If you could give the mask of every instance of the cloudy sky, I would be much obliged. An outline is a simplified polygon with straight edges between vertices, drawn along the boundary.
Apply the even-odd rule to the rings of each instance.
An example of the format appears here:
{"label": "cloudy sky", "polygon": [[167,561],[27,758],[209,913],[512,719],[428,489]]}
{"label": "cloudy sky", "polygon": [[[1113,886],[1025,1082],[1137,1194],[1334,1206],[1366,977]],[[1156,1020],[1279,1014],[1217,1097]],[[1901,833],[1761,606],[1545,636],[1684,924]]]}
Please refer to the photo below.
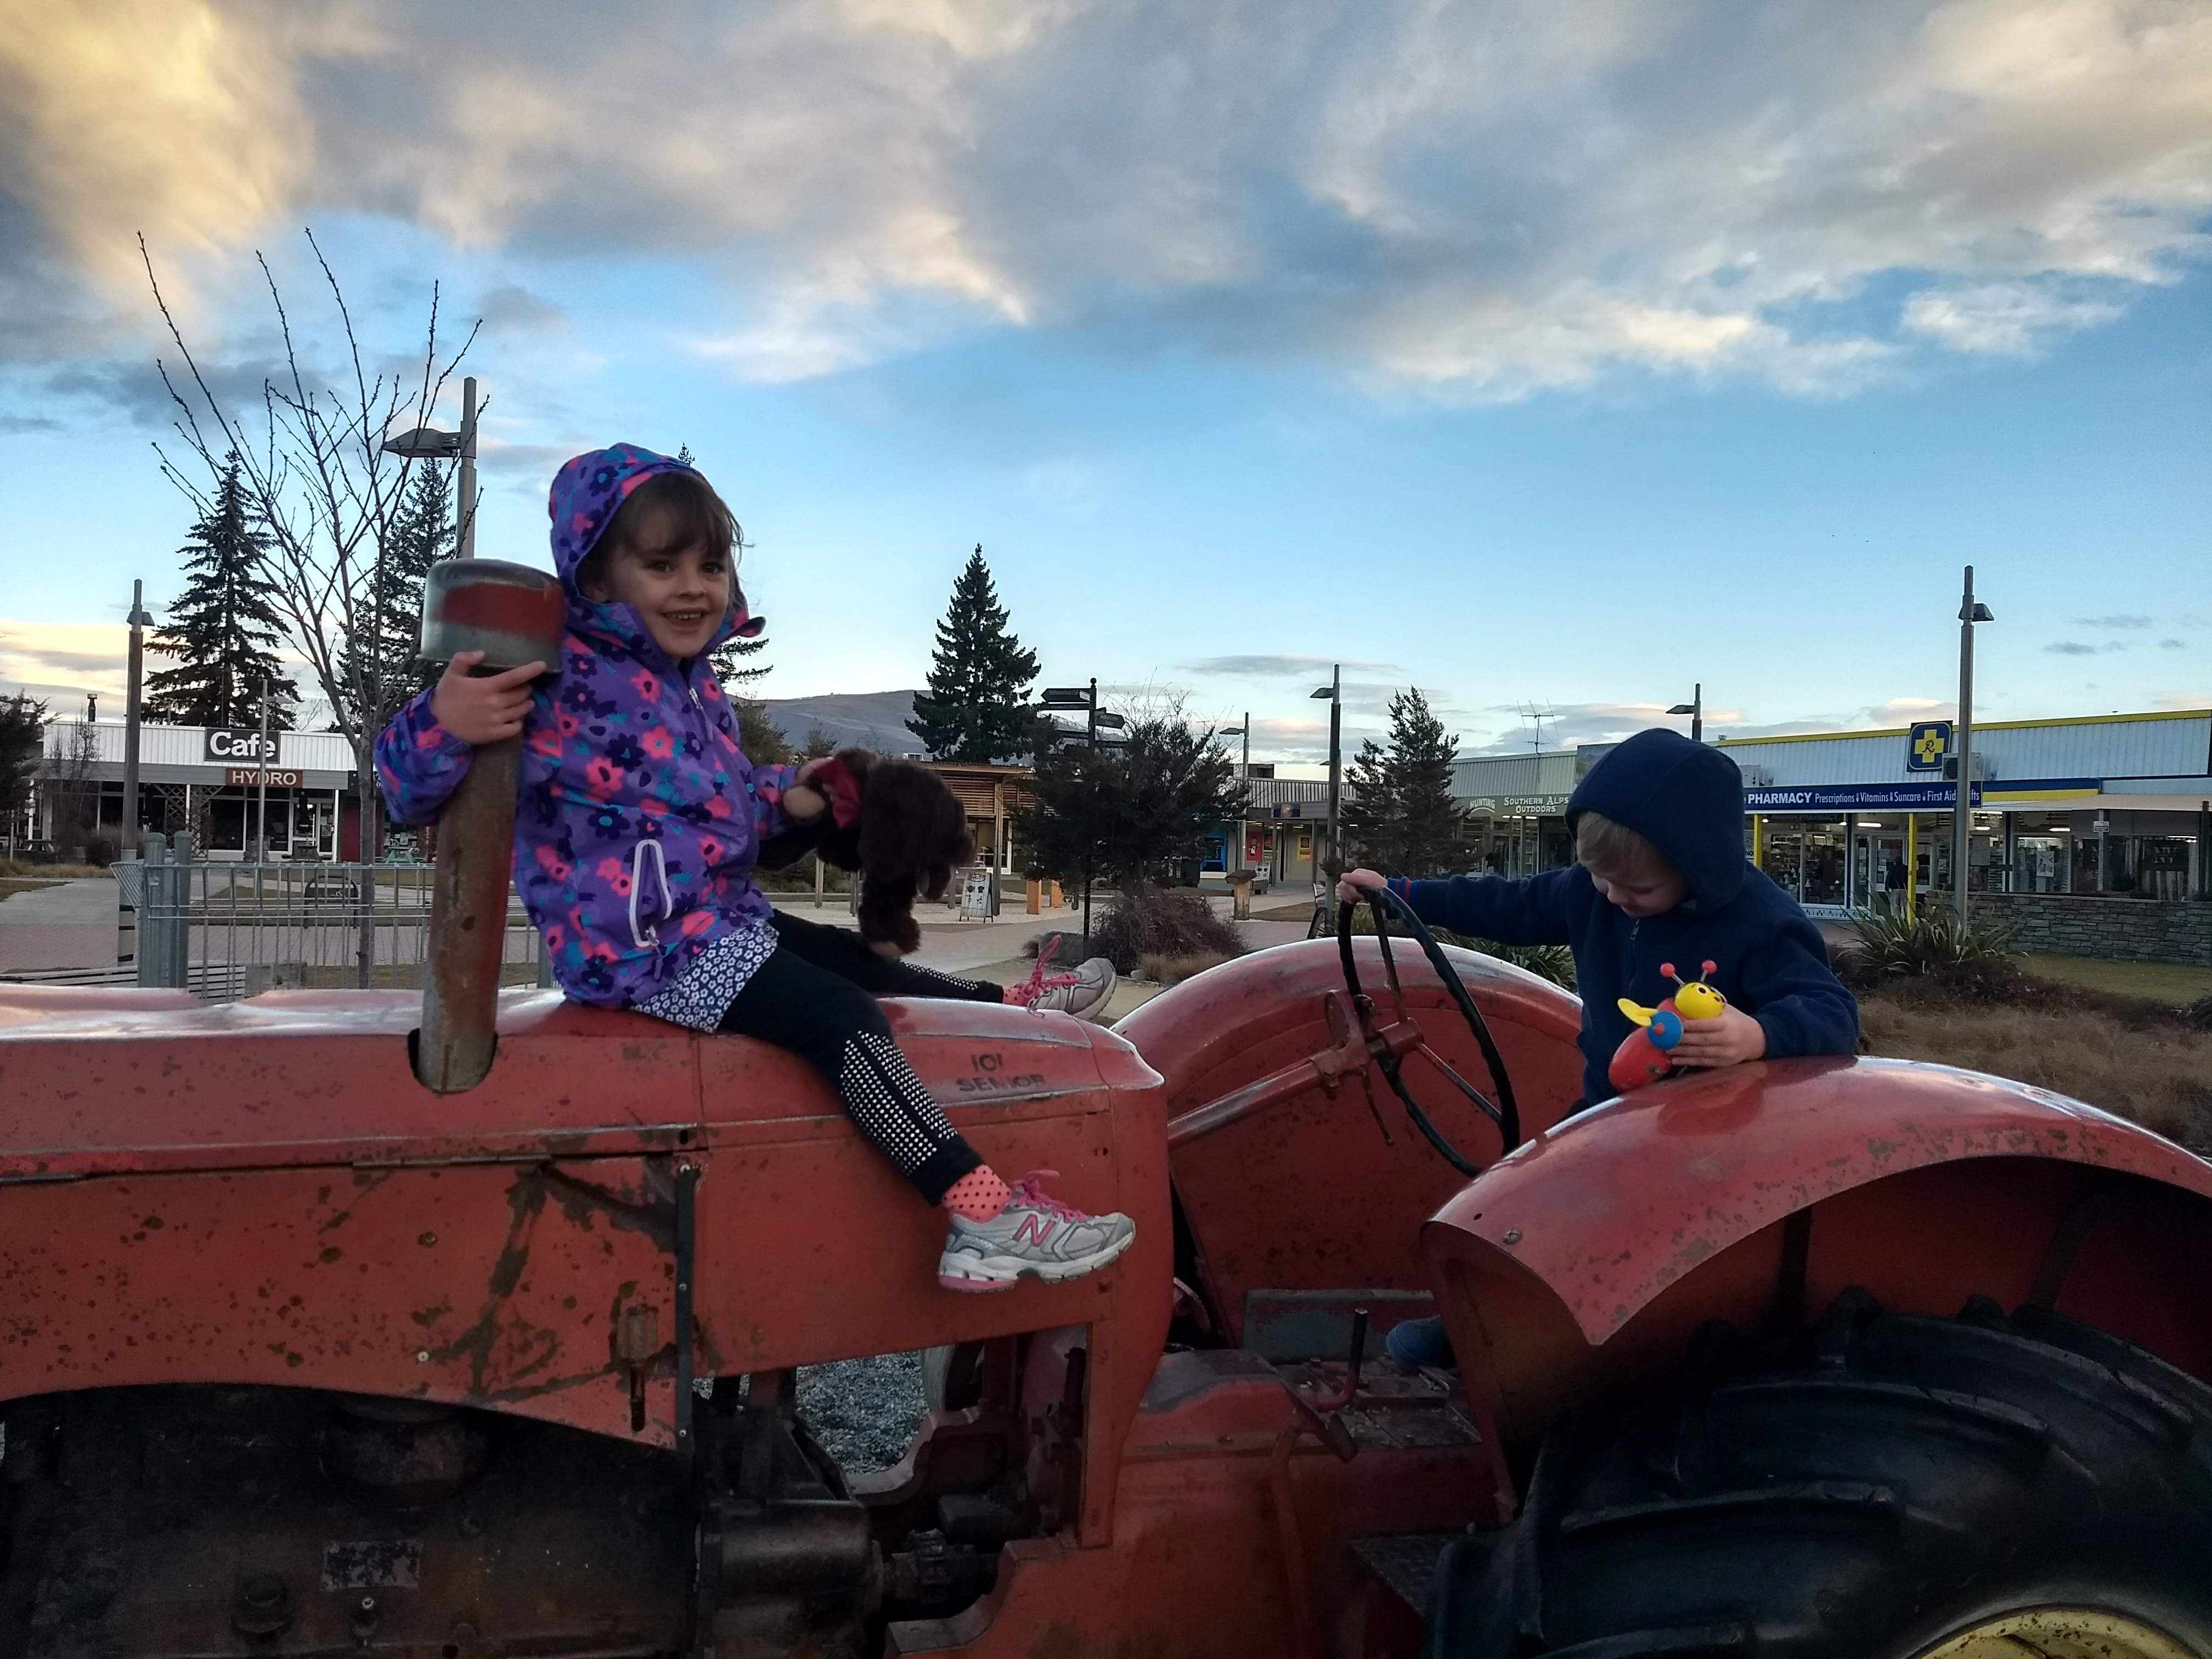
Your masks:
{"label": "cloudy sky", "polygon": [[1956,585],[1967,561],[1999,621],[1982,636],[1978,706],[1990,718],[2212,705],[2212,7],[2203,0],[1889,0],[1757,6],[1627,0],[1167,4],[1148,0],[759,0],[748,4],[0,3],[0,679],[111,690],[131,579],[169,599],[188,508],[160,474],[161,337],[138,235],[212,384],[245,405],[280,359],[264,253],[312,374],[351,373],[304,227],[330,256],[373,371],[417,353],[434,280],[448,342],[483,321],[467,363],[488,390],[481,553],[544,563],[544,486],[562,456],[617,439],[693,449],[745,524],[747,592],[772,623],[770,696],[916,685],[951,578],[977,541],[1049,680],[1184,690],[1201,713],[1255,715],[1258,756],[1311,757],[1322,725],[1307,692],[1343,660],[1355,733],[1400,684],[1422,685],[1472,749],[1583,738],[1632,729],[1704,682],[1713,730],[1815,729],[1947,707],[1955,690]]}

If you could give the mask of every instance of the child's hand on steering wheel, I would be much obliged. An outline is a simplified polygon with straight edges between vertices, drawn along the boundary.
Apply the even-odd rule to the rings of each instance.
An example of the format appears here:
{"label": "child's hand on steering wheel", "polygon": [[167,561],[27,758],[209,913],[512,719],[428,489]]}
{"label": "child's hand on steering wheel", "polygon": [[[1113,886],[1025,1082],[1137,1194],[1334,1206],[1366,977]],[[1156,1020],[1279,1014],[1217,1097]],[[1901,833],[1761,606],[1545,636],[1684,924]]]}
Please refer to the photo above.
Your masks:
{"label": "child's hand on steering wheel", "polygon": [[1369,892],[1384,888],[1387,884],[1387,878],[1372,870],[1362,867],[1346,872],[1338,883],[1336,892],[1340,903],[1357,904],[1363,902]]}

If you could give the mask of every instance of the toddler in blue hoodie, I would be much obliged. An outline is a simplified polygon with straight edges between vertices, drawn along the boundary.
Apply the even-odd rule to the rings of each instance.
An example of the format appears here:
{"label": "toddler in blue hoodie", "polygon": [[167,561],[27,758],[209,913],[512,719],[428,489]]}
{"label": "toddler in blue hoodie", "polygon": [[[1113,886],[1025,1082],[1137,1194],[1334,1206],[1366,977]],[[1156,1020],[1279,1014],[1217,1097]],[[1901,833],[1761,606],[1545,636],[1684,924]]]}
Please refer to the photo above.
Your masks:
{"label": "toddler in blue hoodie", "polygon": [[[1572,951],[1583,1011],[1577,1042],[1584,1061],[1583,1106],[1611,1097],[1607,1065],[1632,1028],[1618,1000],[1655,1006],[1678,988],[1660,964],[1716,964],[1707,978],[1729,1005],[1717,1018],[1687,1021],[1672,1058],[1684,1066],[1714,1067],[1760,1059],[1856,1052],[1857,1004],[1830,969],[1824,939],[1800,906],[1745,857],[1741,775],[1726,753],[1662,728],[1630,738],[1593,767],[1570,798],[1565,819],[1577,844],[1577,863],[1526,879],[1460,876],[1432,880],[1389,879],[1364,868],[1350,871],[1340,883],[1340,898],[1356,902],[1364,890],[1389,884],[1424,921],[1455,932],[1515,945],[1569,945]],[[1437,1363],[1443,1351],[1440,1322],[1418,1321],[1393,1328],[1390,1352],[1410,1363]]]}

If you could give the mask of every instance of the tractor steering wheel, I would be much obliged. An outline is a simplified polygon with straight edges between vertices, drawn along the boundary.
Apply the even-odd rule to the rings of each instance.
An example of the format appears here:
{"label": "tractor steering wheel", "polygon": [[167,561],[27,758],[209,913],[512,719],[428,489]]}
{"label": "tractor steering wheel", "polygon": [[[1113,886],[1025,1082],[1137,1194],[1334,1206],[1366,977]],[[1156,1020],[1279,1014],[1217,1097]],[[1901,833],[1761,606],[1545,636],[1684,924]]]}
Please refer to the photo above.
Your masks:
{"label": "tractor steering wheel", "polygon": [[[1437,941],[1401,896],[1387,889],[1370,890],[1369,899],[1387,980],[1403,1012],[1403,996],[1390,947],[1389,927],[1394,920],[1418,944],[1480,1046],[1497,1095],[1496,1103],[1472,1086],[1423,1042],[1418,1049],[1463,1095],[1493,1121],[1500,1133],[1503,1152],[1510,1153],[1522,1141],[1517,1104],[1507,1070],[1485,1018]],[[1369,1042],[1385,1079],[1425,1139],[1455,1170],[1472,1179],[1482,1171],[1445,1139],[1410,1093],[1401,1076],[1398,1057],[1385,1045]],[[1346,986],[1367,1037],[1372,1039],[1372,1002],[1362,988],[1353,951],[1352,927],[1358,908],[1352,902],[1340,903],[1337,929],[1340,956]]]}

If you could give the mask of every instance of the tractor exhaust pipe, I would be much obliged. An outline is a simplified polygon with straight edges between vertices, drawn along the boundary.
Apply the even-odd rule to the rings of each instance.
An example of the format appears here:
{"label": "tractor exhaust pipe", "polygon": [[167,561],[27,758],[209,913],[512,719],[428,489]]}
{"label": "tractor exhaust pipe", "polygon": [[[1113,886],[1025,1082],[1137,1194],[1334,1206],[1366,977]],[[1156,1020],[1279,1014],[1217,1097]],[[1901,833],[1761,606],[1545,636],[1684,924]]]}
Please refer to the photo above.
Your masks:
{"label": "tractor exhaust pipe", "polygon": [[[412,1065],[419,1082],[435,1092],[454,1094],[477,1086],[493,1063],[520,771],[520,738],[477,747],[467,773],[441,812],[437,827],[422,1021],[412,1044]],[[496,560],[441,561],[426,577],[420,657],[441,665],[465,650],[486,653],[477,672],[489,675],[535,660],[557,666],[564,630],[565,605],[561,586],[550,573]]]}

